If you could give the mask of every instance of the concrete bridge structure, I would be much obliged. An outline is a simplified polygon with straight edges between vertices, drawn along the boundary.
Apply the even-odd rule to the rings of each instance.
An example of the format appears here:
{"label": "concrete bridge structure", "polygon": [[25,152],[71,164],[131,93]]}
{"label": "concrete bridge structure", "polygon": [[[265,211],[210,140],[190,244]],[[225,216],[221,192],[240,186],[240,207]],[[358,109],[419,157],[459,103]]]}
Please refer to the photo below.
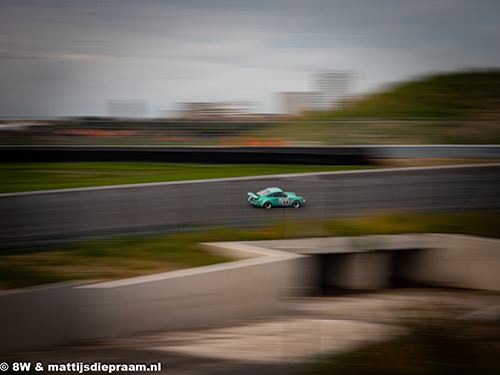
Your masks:
{"label": "concrete bridge structure", "polygon": [[102,283],[66,283],[0,292],[0,351],[8,351],[68,344],[83,340],[110,338],[133,333],[160,330],[177,330],[265,316],[274,316],[280,312],[282,298],[338,289],[355,291],[380,290],[417,284],[438,287],[500,292],[500,240],[455,235],[427,234],[410,234],[406,235],[323,238],[232,243],[213,243],[203,244],[208,251],[233,256],[234,262]]}

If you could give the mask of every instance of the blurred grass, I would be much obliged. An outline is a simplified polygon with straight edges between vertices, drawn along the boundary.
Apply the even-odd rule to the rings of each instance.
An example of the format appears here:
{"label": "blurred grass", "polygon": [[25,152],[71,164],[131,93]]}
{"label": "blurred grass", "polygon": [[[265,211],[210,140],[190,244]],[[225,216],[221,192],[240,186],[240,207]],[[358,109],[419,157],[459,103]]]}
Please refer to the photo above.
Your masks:
{"label": "blurred grass", "polygon": [[331,119],[320,122],[313,118],[306,118],[299,121],[273,124],[264,130],[244,133],[247,137],[280,138],[294,145],[415,145],[463,144],[492,145],[500,144],[500,120],[479,121],[475,120],[431,120],[378,119],[340,120]]}
{"label": "blurred grass", "polygon": [[112,163],[89,162],[85,163],[6,163],[0,164],[0,193],[5,193],[44,190],[129,184],[220,178],[252,176],[278,174],[369,169],[374,167],[344,167],[304,165],[206,165],[184,164],[142,163]]}
{"label": "blurred grass", "polygon": [[326,220],[293,220],[270,222],[246,228],[216,228],[176,234],[147,237],[129,237],[73,243],[62,247],[45,250],[25,248],[20,253],[6,248],[0,258],[0,288],[8,289],[68,280],[96,279],[111,280],[225,262],[229,259],[209,254],[196,245],[203,242],[268,240],[329,236],[356,236],[376,234],[423,233],[438,233],[463,234],[495,238],[500,238],[500,214],[492,213],[473,213],[424,215],[395,213],[393,214]]}
{"label": "blurred grass", "polygon": [[25,248],[17,254],[13,251],[6,255],[0,255],[0,287],[7,289],[37,285],[68,280],[82,280],[89,279],[108,280],[119,279],[156,273],[226,262],[230,259],[208,253],[197,246],[197,242],[191,241],[188,234],[180,234],[175,236],[160,236],[149,238],[132,238],[128,237],[104,240],[95,240],[70,244],[62,247],[45,250]]}
{"label": "blurred grass", "polygon": [[452,320],[438,321],[432,317],[422,319],[422,320],[413,326],[410,334],[380,344],[374,345],[349,353],[332,355],[303,366],[296,374],[318,375],[325,374],[352,375],[371,374],[398,375],[402,374],[411,375],[438,375],[459,374],[496,375],[500,373],[500,327],[498,323],[489,325],[470,322]]}

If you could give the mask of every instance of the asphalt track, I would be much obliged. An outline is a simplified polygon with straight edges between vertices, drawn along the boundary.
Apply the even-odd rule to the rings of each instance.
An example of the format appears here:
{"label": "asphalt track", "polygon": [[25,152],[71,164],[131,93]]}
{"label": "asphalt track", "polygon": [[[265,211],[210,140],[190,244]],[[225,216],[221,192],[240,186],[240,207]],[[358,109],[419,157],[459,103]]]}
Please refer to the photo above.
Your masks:
{"label": "asphalt track", "polygon": [[[458,212],[483,210],[500,211],[500,164],[470,166],[405,168],[363,171],[313,173],[223,179],[129,185],[95,188],[72,189],[0,195],[0,241],[7,242],[28,238],[32,239],[105,233],[127,233],[137,230],[152,230],[210,223],[225,223],[245,225],[264,220],[316,219],[391,212]],[[293,192],[306,198],[306,204],[299,209],[287,208],[260,209],[247,204],[247,192],[255,192],[272,185]]]}

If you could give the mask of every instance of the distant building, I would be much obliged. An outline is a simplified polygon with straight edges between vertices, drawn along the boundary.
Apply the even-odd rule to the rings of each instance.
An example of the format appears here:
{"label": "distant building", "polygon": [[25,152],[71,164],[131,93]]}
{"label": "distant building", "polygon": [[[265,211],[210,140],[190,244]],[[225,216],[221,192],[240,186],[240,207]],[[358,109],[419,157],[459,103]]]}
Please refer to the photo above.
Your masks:
{"label": "distant building", "polygon": [[280,112],[287,115],[301,115],[305,113],[316,111],[322,111],[341,108],[345,106],[349,98],[352,94],[354,81],[357,77],[357,73],[346,71],[322,71],[313,74],[311,80],[313,91],[309,92],[288,92],[278,93],[279,107]]}
{"label": "distant building", "polygon": [[280,112],[289,115],[300,115],[314,110],[318,94],[313,92],[285,92],[281,93],[278,93],[278,98],[279,102]]}
{"label": "distant building", "polygon": [[316,94],[314,106],[316,110],[322,110],[337,109],[341,107],[352,92],[354,82],[357,76],[356,72],[344,71],[321,71],[313,74],[312,81],[313,90],[318,93]]}

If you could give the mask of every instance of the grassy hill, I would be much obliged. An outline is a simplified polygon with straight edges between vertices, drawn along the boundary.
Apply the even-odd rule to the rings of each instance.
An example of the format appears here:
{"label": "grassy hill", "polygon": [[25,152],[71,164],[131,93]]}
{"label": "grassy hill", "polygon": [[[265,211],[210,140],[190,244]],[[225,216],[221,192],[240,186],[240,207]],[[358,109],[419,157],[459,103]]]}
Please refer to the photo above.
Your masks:
{"label": "grassy hill", "polygon": [[318,116],[323,118],[437,118],[500,119],[500,70],[484,70],[443,74],[424,77],[422,79],[393,86],[382,92],[368,97],[355,103],[348,109],[334,111]]}

